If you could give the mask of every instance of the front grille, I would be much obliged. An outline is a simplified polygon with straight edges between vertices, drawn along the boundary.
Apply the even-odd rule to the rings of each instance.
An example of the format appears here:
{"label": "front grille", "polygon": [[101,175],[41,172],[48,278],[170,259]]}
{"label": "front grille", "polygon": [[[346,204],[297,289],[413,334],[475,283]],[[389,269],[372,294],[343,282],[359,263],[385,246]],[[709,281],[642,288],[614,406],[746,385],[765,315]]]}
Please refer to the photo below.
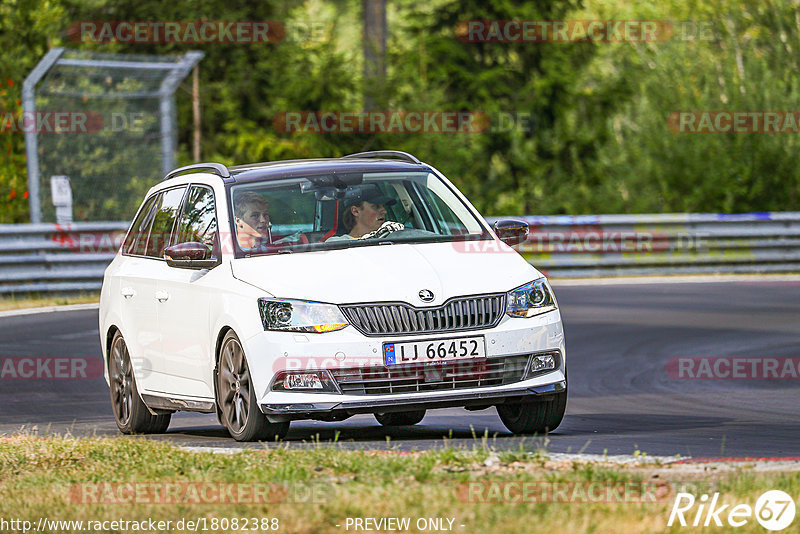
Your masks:
{"label": "front grille", "polygon": [[521,355],[436,363],[429,363],[406,365],[394,367],[359,367],[334,369],[330,370],[344,395],[380,395],[497,386],[522,381],[531,355]]}
{"label": "front grille", "polygon": [[340,306],[348,322],[364,335],[375,336],[390,334],[408,334],[461,331],[495,327],[505,312],[505,294],[452,298],[439,307],[420,308],[404,303],[387,303],[348,305]]}

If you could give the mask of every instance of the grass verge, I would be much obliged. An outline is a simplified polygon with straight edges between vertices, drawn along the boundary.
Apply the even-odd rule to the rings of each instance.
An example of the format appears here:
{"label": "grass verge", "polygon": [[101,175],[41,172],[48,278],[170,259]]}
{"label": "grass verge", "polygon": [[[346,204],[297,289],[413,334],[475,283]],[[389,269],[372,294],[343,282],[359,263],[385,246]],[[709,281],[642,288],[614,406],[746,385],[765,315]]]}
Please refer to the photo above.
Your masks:
{"label": "grass verge", "polygon": [[73,295],[55,296],[26,295],[17,297],[11,296],[0,298],[0,311],[7,311],[12,310],[53,306],[79,304],[95,303],[99,302],[100,298],[99,292],[92,292]]}
{"label": "grass verge", "polygon": [[[193,532],[186,521],[197,521],[198,532],[250,532],[259,531],[304,533],[355,532],[355,519],[408,518],[407,532],[514,533],[554,530],[562,532],[664,532],[676,492],[683,490],[696,494],[720,492],[720,502],[755,504],[757,497],[767,490],[780,489],[796,498],[800,491],[800,472],[759,472],[746,466],[717,474],[713,469],[686,472],[674,465],[624,466],[600,463],[550,461],[544,453],[524,451],[496,452],[482,445],[471,450],[450,448],[423,452],[377,451],[353,451],[327,446],[293,450],[274,444],[230,454],[188,452],[165,443],[141,438],[82,439],[20,435],[0,439],[0,520],[27,520],[35,527],[41,519],[85,522],[81,527],[49,524],[49,532],[93,532]],[[765,532],[753,518],[736,532]],[[364,524],[369,532],[393,530],[391,524]],[[151,520],[171,523],[162,529],[134,523]],[[441,521],[437,530],[429,519]],[[729,531],[727,526],[706,531]],[[671,528],[676,532],[697,527]],[[109,521],[131,521],[114,525]]]}

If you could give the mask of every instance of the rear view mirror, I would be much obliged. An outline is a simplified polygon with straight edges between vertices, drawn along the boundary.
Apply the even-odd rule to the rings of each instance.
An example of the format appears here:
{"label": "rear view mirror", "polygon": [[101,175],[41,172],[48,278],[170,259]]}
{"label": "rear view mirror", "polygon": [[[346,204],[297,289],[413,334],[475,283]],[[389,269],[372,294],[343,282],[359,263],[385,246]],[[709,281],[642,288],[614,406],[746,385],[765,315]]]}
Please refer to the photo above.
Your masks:
{"label": "rear view mirror", "polygon": [[494,229],[499,239],[511,246],[519,244],[527,238],[529,230],[528,224],[523,221],[508,219],[495,222]]}
{"label": "rear view mirror", "polygon": [[212,257],[212,252],[208,246],[199,242],[184,242],[167,248],[163,254],[169,267],[192,269],[210,269],[220,264],[220,259]]}

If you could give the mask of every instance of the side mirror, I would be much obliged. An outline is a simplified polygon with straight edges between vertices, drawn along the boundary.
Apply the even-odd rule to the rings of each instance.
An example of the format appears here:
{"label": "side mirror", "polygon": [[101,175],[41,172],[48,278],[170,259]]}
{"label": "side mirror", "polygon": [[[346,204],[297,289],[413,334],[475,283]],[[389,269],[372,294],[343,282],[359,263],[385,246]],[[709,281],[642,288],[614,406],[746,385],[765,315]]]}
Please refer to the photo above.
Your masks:
{"label": "side mirror", "polygon": [[511,246],[516,245],[522,242],[527,238],[529,230],[528,224],[522,221],[507,219],[495,222],[494,229],[499,239]]}
{"label": "side mirror", "polygon": [[164,252],[164,256],[169,267],[192,269],[210,269],[215,267],[221,263],[220,258],[212,258],[212,253],[208,246],[199,242],[185,242],[168,247]]}

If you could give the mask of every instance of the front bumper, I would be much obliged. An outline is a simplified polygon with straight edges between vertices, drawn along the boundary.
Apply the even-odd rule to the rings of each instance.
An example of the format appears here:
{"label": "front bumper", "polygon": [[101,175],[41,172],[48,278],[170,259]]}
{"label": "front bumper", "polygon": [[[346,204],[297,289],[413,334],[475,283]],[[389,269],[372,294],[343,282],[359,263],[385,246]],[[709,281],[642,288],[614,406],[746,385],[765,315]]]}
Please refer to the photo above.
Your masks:
{"label": "front bumper", "polygon": [[527,402],[538,400],[545,402],[552,399],[555,394],[566,391],[567,387],[566,379],[547,384],[537,385],[525,387],[515,383],[515,387],[493,388],[484,390],[454,391],[450,393],[437,392],[436,396],[405,396],[401,398],[390,398],[382,397],[373,399],[363,398],[356,400],[345,400],[338,402],[325,402],[265,403],[260,406],[262,411],[272,423],[301,419],[342,420],[356,414],[365,413],[381,413],[457,407],[474,408],[488,407],[497,404]]}
{"label": "front bumper", "polygon": [[352,327],[321,335],[309,335],[286,332],[262,332],[244,340],[258,405],[271,421],[276,422],[300,419],[341,420],[359,413],[378,413],[454,407],[483,407],[541,397],[544,401],[566,388],[566,358],[563,329],[559,311],[555,310],[532,318],[504,318],[495,328],[466,333],[444,333],[437,337],[442,340],[475,335],[484,336],[487,361],[495,358],[558,351],[561,356],[560,366],[555,371],[511,383],[481,387],[411,393],[378,394],[372,395],[324,392],[282,392],[270,390],[271,381],[279,371],[297,369],[331,369],[355,367],[385,368],[382,345],[385,341],[395,343],[421,340],[419,335],[365,337]]}
{"label": "front bumper", "polygon": [[[454,338],[477,336],[483,336],[485,340],[486,357],[490,358],[557,350],[565,357],[564,336],[559,310],[530,318],[515,318],[505,317],[495,328],[470,332],[453,332],[427,335],[395,335],[379,337],[366,337],[352,327],[324,334],[306,334],[269,331],[261,332],[242,340],[259,405],[285,402],[282,398],[270,398],[276,395],[269,388],[274,377],[280,371],[298,369],[330,369],[335,368],[384,366],[383,343],[402,343],[437,338],[443,341]],[[300,402],[306,401],[292,394]]]}

